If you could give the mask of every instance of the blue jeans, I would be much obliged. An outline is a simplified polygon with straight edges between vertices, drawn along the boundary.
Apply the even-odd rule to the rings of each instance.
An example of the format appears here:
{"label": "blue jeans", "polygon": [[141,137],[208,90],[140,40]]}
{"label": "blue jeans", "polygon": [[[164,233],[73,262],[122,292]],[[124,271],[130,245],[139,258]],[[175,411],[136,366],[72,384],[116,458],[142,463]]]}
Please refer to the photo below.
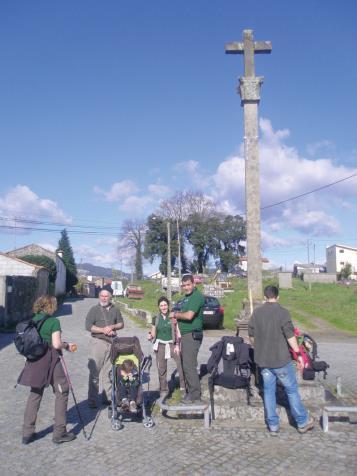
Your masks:
{"label": "blue jeans", "polygon": [[295,367],[292,362],[291,362],[280,368],[261,368],[261,374],[263,379],[264,389],[264,403],[266,415],[266,419],[268,426],[271,431],[277,431],[279,428],[279,418],[276,411],[276,385],[277,377],[284,386],[289,402],[291,413],[296,423],[299,428],[305,426],[308,420],[308,415],[299,395]]}

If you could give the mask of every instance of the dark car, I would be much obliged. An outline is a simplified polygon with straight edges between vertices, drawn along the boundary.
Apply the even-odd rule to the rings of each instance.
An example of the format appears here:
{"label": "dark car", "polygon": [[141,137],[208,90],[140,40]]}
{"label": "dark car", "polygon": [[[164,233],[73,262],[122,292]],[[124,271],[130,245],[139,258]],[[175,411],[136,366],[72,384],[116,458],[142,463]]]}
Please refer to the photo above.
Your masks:
{"label": "dark car", "polygon": [[203,322],[204,328],[216,328],[218,329],[223,328],[224,313],[224,309],[221,305],[218,299],[212,296],[205,296],[205,301],[203,309]]}

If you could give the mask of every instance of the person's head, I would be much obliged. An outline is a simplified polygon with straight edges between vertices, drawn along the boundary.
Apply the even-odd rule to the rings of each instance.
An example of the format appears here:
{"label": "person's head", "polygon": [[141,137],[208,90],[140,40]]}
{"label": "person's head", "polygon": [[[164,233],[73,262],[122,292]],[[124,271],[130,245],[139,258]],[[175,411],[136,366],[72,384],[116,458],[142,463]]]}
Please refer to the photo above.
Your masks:
{"label": "person's head", "polygon": [[279,291],[278,287],[271,285],[269,285],[265,287],[264,291],[264,295],[267,300],[277,300],[279,295]]}
{"label": "person's head", "polygon": [[134,364],[133,360],[129,359],[125,359],[121,365],[121,369],[127,374],[132,373],[135,368],[135,364]]}
{"label": "person's head", "polygon": [[195,286],[194,281],[193,275],[191,274],[184,274],[182,278],[182,283],[181,285],[185,294],[187,295],[191,294]]}
{"label": "person's head", "polygon": [[112,294],[106,289],[101,289],[101,290],[99,293],[99,302],[102,307],[104,307],[108,306],[111,302]]}
{"label": "person's head", "polygon": [[164,315],[166,315],[169,311],[169,301],[165,296],[161,296],[158,300],[158,305],[160,312]]}
{"label": "person's head", "polygon": [[36,299],[35,303],[33,305],[33,312],[36,313],[43,312],[48,315],[53,315],[57,309],[57,301],[56,297],[48,295],[43,295]]}

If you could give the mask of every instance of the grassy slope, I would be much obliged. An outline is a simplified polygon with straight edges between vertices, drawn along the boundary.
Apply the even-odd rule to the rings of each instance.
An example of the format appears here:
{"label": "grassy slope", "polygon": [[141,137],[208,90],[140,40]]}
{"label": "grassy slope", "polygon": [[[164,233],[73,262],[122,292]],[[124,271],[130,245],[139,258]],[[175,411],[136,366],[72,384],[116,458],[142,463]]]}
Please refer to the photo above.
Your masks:
{"label": "grassy slope", "polygon": [[[357,286],[349,287],[344,287],[334,284],[311,284],[311,291],[309,286],[298,279],[293,279],[293,290],[281,290],[280,303],[291,311],[293,322],[308,329],[314,329],[314,325],[310,317],[315,317],[324,320],[333,326],[339,329],[357,333]],[[247,279],[233,279],[232,284],[235,292],[227,294],[220,300],[225,310],[225,317],[224,326],[228,329],[235,329],[234,320],[242,309],[242,300],[247,297]],[[157,310],[157,299],[163,294],[159,285],[149,281],[140,281],[139,285],[144,289],[145,295],[143,300],[119,299],[128,303],[133,307],[145,309],[152,312]],[[176,293],[172,298],[176,301],[181,297]],[[274,283],[265,280],[264,285]]]}

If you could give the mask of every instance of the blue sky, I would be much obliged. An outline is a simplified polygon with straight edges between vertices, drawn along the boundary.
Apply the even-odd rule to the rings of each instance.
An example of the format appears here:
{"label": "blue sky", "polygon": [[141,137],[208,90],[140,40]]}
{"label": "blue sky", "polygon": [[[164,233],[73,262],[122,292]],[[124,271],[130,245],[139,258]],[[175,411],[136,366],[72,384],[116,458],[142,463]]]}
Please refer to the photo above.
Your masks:
{"label": "blue sky", "polygon": [[[244,214],[244,163],[242,151],[243,126],[240,99],[236,92],[239,76],[243,75],[243,58],[224,54],[224,43],[241,40],[243,29],[254,29],[254,40],[271,40],[273,47],[271,55],[256,55],[256,74],[265,78],[261,93],[260,116],[261,204],[265,207],[356,174],[357,68],[355,48],[357,41],[357,4],[354,0],[332,1],[302,0],[294,3],[281,0],[246,2],[237,0],[125,1],[64,0],[60,2],[13,0],[0,3],[0,222],[0,252],[33,243],[57,247],[61,227],[67,225],[76,260],[107,266],[119,266],[117,234],[123,221],[129,218],[142,219],[157,208],[161,200],[182,189],[201,190],[216,201],[223,211]],[[295,260],[306,262],[309,242],[310,260],[324,262],[326,245],[340,243],[357,247],[356,213],[357,201],[357,181],[356,177],[309,195],[262,211],[262,253],[274,264],[290,268]],[[101,235],[72,233],[71,230],[96,231]],[[25,227],[46,229],[52,231],[29,231]],[[39,223],[23,223],[21,219]]]}

